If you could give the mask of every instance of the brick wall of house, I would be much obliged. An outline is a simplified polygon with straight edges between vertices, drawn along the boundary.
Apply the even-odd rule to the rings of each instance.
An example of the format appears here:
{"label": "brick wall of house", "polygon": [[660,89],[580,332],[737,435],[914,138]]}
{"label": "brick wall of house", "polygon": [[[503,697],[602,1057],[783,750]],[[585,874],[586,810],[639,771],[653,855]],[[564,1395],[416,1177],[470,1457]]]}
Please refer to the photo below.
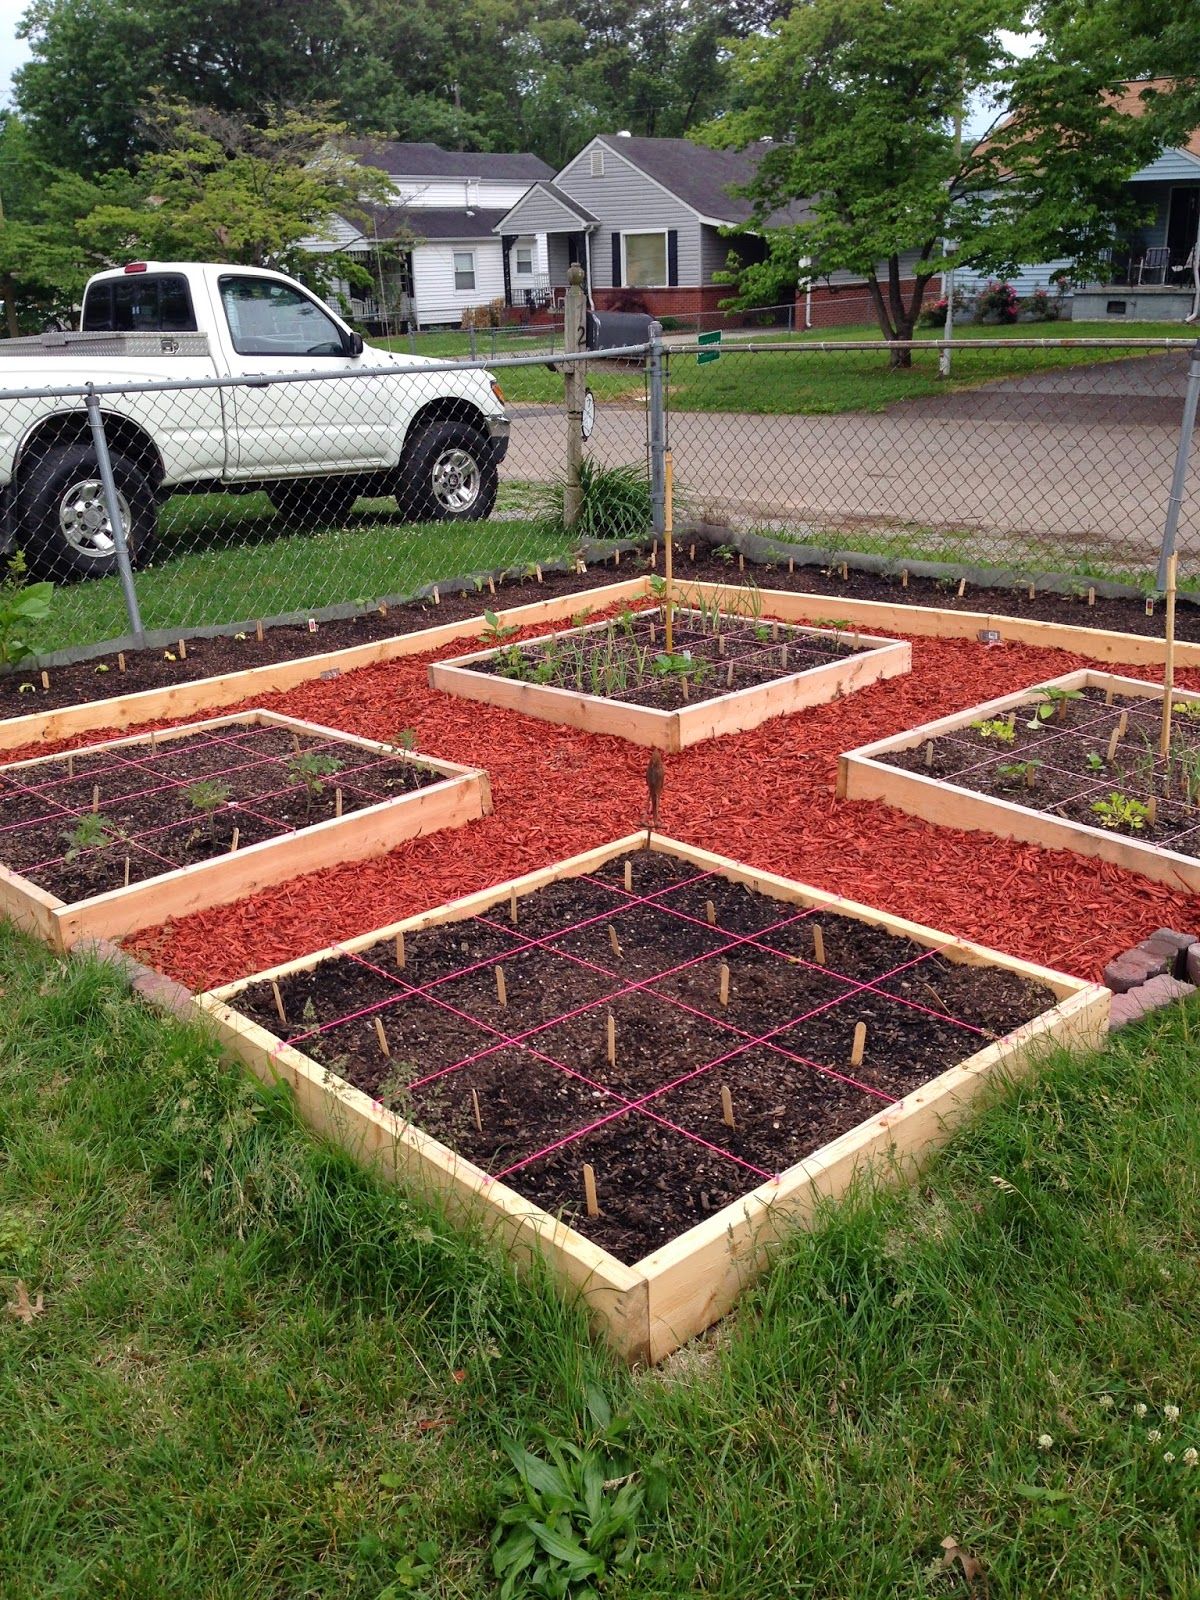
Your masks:
{"label": "brick wall of house", "polygon": [[[856,284],[843,286],[818,285],[813,288],[808,308],[811,326],[815,328],[832,328],[857,325],[874,325],[876,321],[874,306],[865,285]],[[795,327],[801,330],[805,325],[805,294],[798,291],[795,304]],[[931,305],[939,296],[938,284],[934,283],[927,287],[924,304]],[[906,297],[913,292],[914,280],[902,280],[901,290]]]}

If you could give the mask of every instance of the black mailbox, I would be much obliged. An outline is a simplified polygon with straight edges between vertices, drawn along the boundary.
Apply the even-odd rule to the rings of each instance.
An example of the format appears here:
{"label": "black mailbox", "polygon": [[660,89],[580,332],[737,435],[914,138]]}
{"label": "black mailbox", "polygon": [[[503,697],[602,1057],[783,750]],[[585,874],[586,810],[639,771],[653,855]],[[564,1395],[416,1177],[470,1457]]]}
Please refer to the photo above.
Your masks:
{"label": "black mailbox", "polygon": [[646,313],[626,312],[601,312],[589,311],[587,315],[587,349],[593,351],[642,345],[649,342],[651,326],[655,319]]}

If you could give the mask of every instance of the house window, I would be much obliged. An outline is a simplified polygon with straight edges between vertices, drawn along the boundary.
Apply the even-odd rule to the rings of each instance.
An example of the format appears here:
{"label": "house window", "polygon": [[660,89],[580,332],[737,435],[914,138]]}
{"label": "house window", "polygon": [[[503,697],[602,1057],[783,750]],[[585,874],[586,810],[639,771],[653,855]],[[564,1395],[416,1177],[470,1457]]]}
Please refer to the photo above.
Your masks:
{"label": "house window", "polygon": [[475,255],[473,251],[454,251],[453,257],[455,289],[459,291],[472,291],[476,290]]}
{"label": "house window", "polygon": [[662,287],[668,284],[667,233],[663,231],[647,233],[622,233],[623,266],[622,283],[630,287]]}
{"label": "house window", "polygon": [[592,150],[590,158],[590,171],[592,177],[600,177],[604,176],[604,153],[602,149],[598,148]]}
{"label": "house window", "polygon": [[515,252],[516,272],[518,276],[533,276],[533,245],[518,245]]}

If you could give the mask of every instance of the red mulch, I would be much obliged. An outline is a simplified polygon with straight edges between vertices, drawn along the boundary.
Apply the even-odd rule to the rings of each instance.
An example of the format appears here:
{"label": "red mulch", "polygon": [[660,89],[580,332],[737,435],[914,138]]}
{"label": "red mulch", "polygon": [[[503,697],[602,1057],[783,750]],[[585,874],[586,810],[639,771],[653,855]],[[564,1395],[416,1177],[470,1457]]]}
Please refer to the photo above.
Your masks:
{"label": "red mulch", "polygon": [[[1200,927],[1198,898],[1080,856],[929,825],[877,803],[834,801],[837,753],[1090,663],[1067,653],[1015,645],[987,648],[974,641],[915,639],[912,674],[856,692],[842,701],[668,756],[661,826],[663,833],[1079,976],[1097,977],[1105,961],[1159,925]],[[197,990],[229,981],[625,835],[644,823],[646,749],[431,692],[425,680],[428,655],[357,671],[333,682],[314,682],[253,703],[364,735],[383,738],[411,725],[422,751],[489,770],[496,813],[481,822],[407,843],[386,857],[312,875],[127,939],[128,948]],[[1200,672],[1184,673],[1181,684],[1200,689]],[[1132,676],[1153,677],[1146,668],[1116,668]],[[438,654],[463,654],[461,643]]]}

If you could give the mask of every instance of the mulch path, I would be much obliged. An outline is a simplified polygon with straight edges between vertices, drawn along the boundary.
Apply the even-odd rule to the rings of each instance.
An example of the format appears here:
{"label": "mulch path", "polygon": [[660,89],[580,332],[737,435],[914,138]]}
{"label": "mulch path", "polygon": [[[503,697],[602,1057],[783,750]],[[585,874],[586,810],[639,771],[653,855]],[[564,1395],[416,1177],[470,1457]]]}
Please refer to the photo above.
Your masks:
{"label": "mulch path", "polygon": [[[839,752],[1092,663],[1067,652],[1012,645],[987,648],[974,641],[916,639],[912,675],[871,686],[844,699],[667,757],[661,828],[668,835],[1079,976],[1096,978],[1109,958],[1157,927],[1200,925],[1198,899],[1091,859],[927,824],[874,802],[836,802],[833,795]],[[230,981],[628,834],[644,824],[646,750],[611,737],[585,734],[433,692],[424,681],[431,654],[364,669],[332,682],[312,682],[253,703],[363,735],[384,738],[401,727],[415,727],[420,751],[489,770],[495,815],[458,830],[408,842],[388,856],[309,876],[129,939],[130,950],[197,990]],[[1200,670],[1176,674],[1182,686],[1200,690]],[[1129,676],[1153,677],[1146,669],[1113,667]],[[462,654],[462,642],[436,654]]]}

